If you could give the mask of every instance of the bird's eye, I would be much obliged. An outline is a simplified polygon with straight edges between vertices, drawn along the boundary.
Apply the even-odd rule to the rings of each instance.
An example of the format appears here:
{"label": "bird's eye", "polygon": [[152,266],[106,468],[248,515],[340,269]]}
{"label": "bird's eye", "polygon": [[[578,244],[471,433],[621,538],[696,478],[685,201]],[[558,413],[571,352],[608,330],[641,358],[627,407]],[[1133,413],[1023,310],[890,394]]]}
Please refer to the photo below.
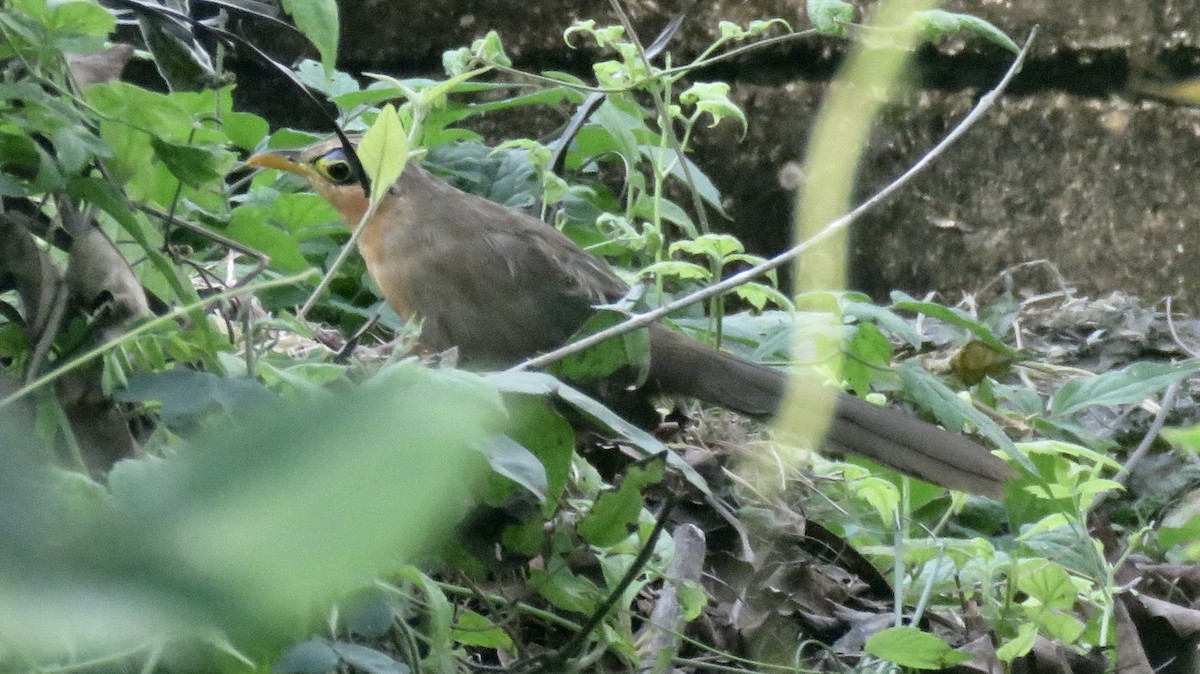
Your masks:
{"label": "bird's eye", "polygon": [[349,163],[344,159],[335,159],[321,158],[314,164],[319,173],[332,182],[336,184],[347,184],[355,181],[355,177],[354,172]]}

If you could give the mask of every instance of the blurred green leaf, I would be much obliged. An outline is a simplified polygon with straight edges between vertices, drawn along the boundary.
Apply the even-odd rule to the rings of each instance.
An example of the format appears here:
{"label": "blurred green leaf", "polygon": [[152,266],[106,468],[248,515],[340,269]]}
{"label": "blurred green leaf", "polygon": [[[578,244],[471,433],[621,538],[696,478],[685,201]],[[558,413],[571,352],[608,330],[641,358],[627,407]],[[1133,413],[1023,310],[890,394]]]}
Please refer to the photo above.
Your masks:
{"label": "blurred green leaf", "polygon": [[[293,634],[320,609],[446,535],[470,502],[471,485],[486,469],[480,449],[504,418],[497,393],[476,377],[455,371],[433,371],[405,362],[389,368],[356,389],[281,406],[242,405],[227,424],[214,425],[164,459],[126,460],[109,476],[115,509],[95,514],[93,526],[68,546],[51,545],[37,515],[60,496],[35,488],[34,472],[14,470],[3,481],[7,518],[0,518],[0,536],[20,531],[20,545],[10,537],[0,548],[0,572],[6,591],[0,598],[0,625],[8,643],[29,651],[57,651],[66,637],[82,652],[94,647],[109,649],[168,634],[201,634],[218,627],[237,641],[263,642]],[[437,519],[417,514],[439,512]]]}
{"label": "blurred green leaf", "polygon": [[324,674],[334,669],[342,662],[338,654],[324,639],[313,639],[299,643],[288,650],[280,661],[271,668],[277,674]]}

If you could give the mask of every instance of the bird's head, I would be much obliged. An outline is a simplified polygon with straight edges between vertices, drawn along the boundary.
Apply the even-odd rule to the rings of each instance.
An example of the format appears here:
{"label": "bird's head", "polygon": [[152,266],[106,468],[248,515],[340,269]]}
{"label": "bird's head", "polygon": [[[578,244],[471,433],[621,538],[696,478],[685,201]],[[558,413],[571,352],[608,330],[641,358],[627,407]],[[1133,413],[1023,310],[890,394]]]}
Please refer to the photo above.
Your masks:
{"label": "bird's head", "polygon": [[353,226],[359,222],[368,207],[368,198],[364,193],[357,170],[337,136],[300,149],[290,150],[272,150],[253,155],[245,162],[250,166],[282,170],[298,175],[306,180],[316,192],[333,205],[347,223]]}

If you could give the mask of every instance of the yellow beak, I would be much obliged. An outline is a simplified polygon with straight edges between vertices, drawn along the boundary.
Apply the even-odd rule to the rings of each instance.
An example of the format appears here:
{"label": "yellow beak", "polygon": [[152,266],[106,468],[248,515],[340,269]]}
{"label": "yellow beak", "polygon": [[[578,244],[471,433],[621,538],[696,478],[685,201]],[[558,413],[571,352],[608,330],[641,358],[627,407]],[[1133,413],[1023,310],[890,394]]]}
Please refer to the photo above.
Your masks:
{"label": "yellow beak", "polygon": [[247,165],[259,168],[269,168],[281,170],[296,174],[306,178],[311,177],[314,173],[313,169],[305,162],[301,160],[301,150],[274,150],[255,154],[246,160]]}

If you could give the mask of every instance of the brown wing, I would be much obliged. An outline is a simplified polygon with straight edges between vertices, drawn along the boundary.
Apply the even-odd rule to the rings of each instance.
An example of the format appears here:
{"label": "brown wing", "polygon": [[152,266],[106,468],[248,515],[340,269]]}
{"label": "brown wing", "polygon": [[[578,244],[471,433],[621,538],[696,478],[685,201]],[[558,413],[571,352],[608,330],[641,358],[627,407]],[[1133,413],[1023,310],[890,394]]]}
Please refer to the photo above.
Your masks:
{"label": "brown wing", "polygon": [[412,310],[425,319],[421,340],[433,348],[459,347],[461,357],[477,364],[508,364],[563,344],[594,312],[593,306],[621,297],[628,287],[605,266],[552,227],[532,217],[458,190],[416,166],[409,166],[396,188],[413,216],[413,224],[398,247],[408,249],[399,254],[413,256],[407,281]]}

